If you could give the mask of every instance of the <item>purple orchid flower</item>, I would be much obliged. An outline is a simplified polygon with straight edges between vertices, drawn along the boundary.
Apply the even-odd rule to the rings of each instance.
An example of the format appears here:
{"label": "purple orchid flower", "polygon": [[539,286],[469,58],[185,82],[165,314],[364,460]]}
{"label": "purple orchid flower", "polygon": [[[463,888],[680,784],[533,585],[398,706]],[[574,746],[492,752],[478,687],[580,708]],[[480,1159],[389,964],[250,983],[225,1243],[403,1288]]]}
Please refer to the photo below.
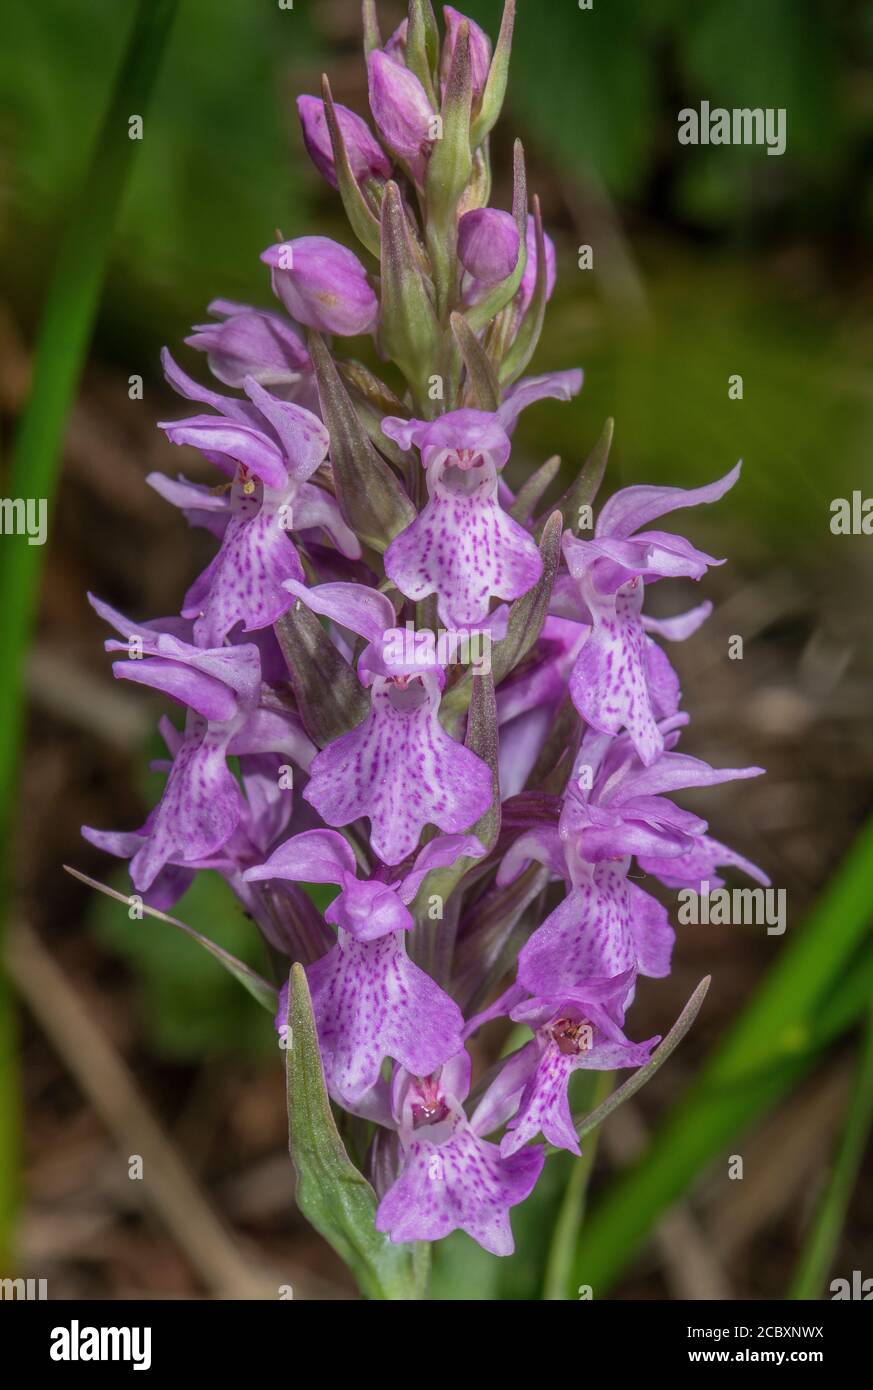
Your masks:
{"label": "purple orchid flower", "polygon": [[[498,1007],[515,1022],[529,1025],[535,1038],[508,1058],[493,1084],[492,1104],[513,1113],[500,1144],[501,1156],[511,1157],[538,1134],[557,1147],[579,1154],[579,1143],[571,1115],[567,1091],[571,1074],[580,1069],[604,1071],[644,1066],[661,1037],[655,1036],[639,1044],[629,1042],[615,1018],[629,987],[631,971],[613,978],[590,979],[577,990],[565,989],[556,994],[547,993],[548,985],[531,997],[517,999],[527,990],[511,989]],[[478,1023],[474,1019],[465,1031],[469,1034]],[[487,1016],[498,1016],[492,1007]]]}
{"label": "purple orchid flower", "polygon": [[193,332],[184,340],[187,345],[206,353],[209,369],[219,381],[232,388],[242,388],[248,377],[264,387],[279,388],[284,399],[302,399],[304,404],[313,396],[311,361],[298,331],[288,319],[276,313],[216,298],[207,308],[219,321],[195,326]]}
{"label": "purple orchid flower", "polygon": [[462,1107],[470,1088],[471,1061],[468,1053],[460,1052],[435,1073],[424,1077],[414,1076],[401,1069],[396,1070],[392,1090],[392,1108],[402,1152],[399,1175],[382,1198],[376,1216],[376,1229],[388,1234],[393,1242],[441,1239],[456,1229],[464,1230],[486,1250],[496,1255],[510,1255],[514,1246],[508,1211],[528,1196],[537,1181],[544,1159],[542,1148],[534,1145],[508,1157],[482,1136],[495,1127],[487,1094],[470,1120]]}
{"label": "purple orchid flower", "polygon": [[328,238],[312,236],[272,245],[262,253],[261,260],[271,268],[273,290],[292,317],[298,322],[320,331],[341,336],[354,336],[371,333],[375,325],[378,308],[378,301],[362,264],[353,252]]}
{"label": "purple orchid flower", "polygon": [[196,447],[233,479],[230,490],[217,495],[205,486],[159,474],[149,475],[148,481],[166,500],[183,510],[192,525],[204,525],[222,540],[216,556],[187,592],[182,615],[194,619],[194,640],[202,646],[217,646],[241,622],[247,631],[269,627],[291,604],[283,585],[285,578],[303,578],[303,569],[290,533],[324,530],[345,556],[359,558],[360,544],[347,526],[333,496],[308,481],[325,461],[330,441],[328,431],[318,418],[295,403],[278,400],[249,377],[244,384],[250,404],[199,390],[166,355],[167,377],[187,395],[192,387],[224,413],[213,416],[204,415],[160,425],[172,443]]}
{"label": "purple orchid flower", "polygon": [[404,934],[415,926],[408,908],[430,870],[450,866],[461,856],[480,857],[486,852],[475,836],[439,836],[420,851],[411,870],[393,885],[378,879],[359,880],[354,852],[342,835],[330,830],[310,830],[283,843],[266,862],[244,873],[246,882],[275,879],[336,884],[342,889],[323,916],[337,927],[337,944],[307,970],[328,1091],[341,1103],[353,1109],[377,1084],[382,1063],[387,1056],[415,1073],[431,1074],[460,1049],[463,1018],[456,1004],[428,975],[408,959]]}
{"label": "purple orchid flower", "polygon": [[679,685],[665,657],[647,636],[647,630],[676,641],[690,636],[712,610],[705,604],[678,618],[659,623],[642,618],[645,583],[668,577],[701,578],[709,566],[723,563],[696,549],[682,537],[656,531],[640,532],[639,528],[655,518],[678,509],[717,501],[739,478],[739,465],[719,481],[693,490],[640,486],[621,490],[600,511],[593,541],[583,541],[566,532],[563,539],[564,553],[585,620],[592,623],[592,634],[582,649],[571,680],[570,692],[577,709],[590,726],[610,735],[627,728],[644,763],[651,764],[663,749],[657,718],[674,713]]}
{"label": "purple orchid flower", "polygon": [[491,771],[477,755],[452,739],[440,725],[438,714],[445,673],[436,661],[421,661],[415,651],[405,652],[400,642],[400,660],[394,654],[398,634],[393,606],[387,596],[359,584],[333,583],[310,589],[290,579],[285,588],[312,609],[366,639],[368,644],[358,661],[359,676],[371,693],[371,712],[360,725],[324,748],[313,761],[310,780],[304,795],[328,825],[343,826],[363,816],[371,818],[371,848],[385,864],[396,865],[415,849],[424,825],[431,822],[448,834],[466,830],[487,810],[492,798]]}
{"label": "purple orchid flower", "polygon": [[239,786],[227,767],[227,756],[279,752],[303,768],[309,766],[314,750],[296,716],[265,701],[258,648],[252,645],[205,649],[192,646],[167,633],[133,623],[99,600],[90,599],[96,612],[127,640],[107,640],[106,651],[127,653],[128,659],[112,663],[114,676],[156,689],[188,709],[185,730],[177,742],[162,799],[138,833],[139,846],[128,836],[82,828],[86,838],[103,849],[131,858],[131,877],[138,892],[150,889],[165,865],[194,865],[217,852],[228,841],[245,814],[245,804]]}
{"label": "purple orchid flower", "polygon": [[387,417],[382,424],[383,432],[403,448],[418,447],[427,475],[429,501],[418,517],[392,541],[385,555],[385,572],[406,597],[418,601],[436,592],[440,619],[447,627],[461,627],[485,621],[492,598],[512,600],[527,592],[539,580],[542,564],[532,535],[504,512],[498,500],[498,474],[511,454],[510,434],[522,409],[546,396],[568,401],[581,387],[581,372],[571,371],[523,381],[511,390],[495,414],[467,409],[448,413],[432,422]]}
{"label": "purple orchid flower", "polygon": [[695,786],[707,786],[761,775],[761,768],[714,769],[700,760],[672,751],[686,717],[678,716],[658,729],[666,749],[655,764],[646,768],[627,734],[615,740],[591,730],[586,731],[557,824],[539,824],[521,835],[507,852],[498,871],[497,884],[509,883],[530,858],[543,863],[567,884],[568,895],[524,945],[519,956],[519,981],[532,992],[566,985],[582,988],[589,978],[614,976],[630,971],[657,978],[668,974],[674,936],[665,907],[627,877],[632,856],[654,861],[654,870],[669,878],[671,861],[714,868],[714,863],[732,863],[766,882],[759,869],[706,837],[706,822],[676,806],[664,793]]}
{"label": "purple orchid flower", "polygon": [[[164,793],[141,827],[128,833],[83,829],[90,842],[129,861],[134,887],[154,906],[170,907],[202,870],[221,875],[267,946],[275,986],[246,977],[253,993],[269,1007],[284,977],[277,1025],[294,1015],[292,1148],[303,1195],[315,1180],[343,1219],[318,1225],[360,1276],[362,1287],[400,1293],[409,1253],[388,1247],[464,1231],[495,1255],[512,1253],[511,1211],[535,1187],[547,1143],[580,1153],[568,1096],[576,1070],[644,1067],[658,1038],[632,1042],[624,1024],[639,977],[668,974],[675,937],[667,909],[638,880],[704,892],[727,866],[769,883],[756,866],[710,836],[706,820],[674,803],[673,793],[756,776],[759,768],[716,769],[679,751],[681,688],[660,642],[687,639],[712,611],[709,603],[661,621],[643,615],[645,585],[670,577],[700,579],[715,560],[679,536],[650,528],[661,515],[723,497],[739,471],[701,489],[628,487],[602,506],[594,533],[563,535],[563,565],[545,577],[538,543],[555,468],[545,463],[514,493],[505,479],[520,411],[542,398],[569,400],[583,384],[580,370],[518,379],[543,327],[534,299],[555,292],[556,248],[526,204],[527,171],[516,146],[511,214],[489,206],[491,134],[502,102],[516,5],[507,0],[496,49],[479,26],[448,5],[441,39],[430,4],[417,4],[384,45],[374,0],[364,2],[371,127],[345,106],[334,107],[352,178],[339,180],[323,101],[304,95],[297,103],[307,149],[379,271],[373,276],[348,247],[320,235],[279,242],[263,253],[280,307],[274,312],[218,299],[187,340],[226,390],[197,384],[165,354],[167,380],[198,412],[162,427],[172,443],[193,446],[220,471],[220,487],[152,475],[149,483],[215,541],[213,561],[189,588],[180,615],[138,625],[93,599],[113,629],[114,676],[160,691],[185,710],[182,728],[162,717]],[[471,1103],[469,1038],[493,1018],[529,1027],[530,1041],[501,1059],[487,1034],[475,1042],[483,1073]],[[313,650],[358,676],[354,717],[321,698],[326,672],[312,669]],[[375,1221],[346,1197],[356,1161],[379,1197]],[[356,1140],[335,1177],[311,1164],[323,1140]],[[386,367],[354,360],[339,339],[370,333]],[[329,907],[317,910],[310,884],[336,885]],[[298,1027],[317,1042],[322,1065],[298,1048]],[[287,613],[301,603],[320,618],[318,630]],[[566,522],[575,484],[555,504]],[[528,921],[549,879],[548,908]],[[511,296],[520,249],[525,270]]]}

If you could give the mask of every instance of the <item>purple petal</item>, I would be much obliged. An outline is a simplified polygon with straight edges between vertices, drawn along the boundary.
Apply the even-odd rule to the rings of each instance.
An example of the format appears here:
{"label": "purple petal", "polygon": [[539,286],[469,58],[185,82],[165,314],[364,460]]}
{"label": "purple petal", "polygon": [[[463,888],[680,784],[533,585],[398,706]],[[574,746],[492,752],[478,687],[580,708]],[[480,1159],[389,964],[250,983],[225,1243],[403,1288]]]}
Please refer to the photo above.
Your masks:
{"label": "purple petal", "polygon": [[617,976],[638,965],[630,918],[630,908],[626,873],[620,865],[605,864],[595,867],[591,881],[574,888],[530,938],[519,954],[518,979],[535,997],[555,995],[563,990],[582,989],[590,980]]}
{"label": "purple petal", "polygon": [[731,471],[718,481],[690,490],[673,487],[635,486],[624,489],[613,495],[600,510],[595,531],[596,538],[609,536],[618,539],[629,537],[641,527],[654,519],[680,509],[717,501],[731,489],[739,478],[741,465],[737,464]]}
{"label": "purple petal", "polygon": [[417,855],[412,869],[402,880],[398,888],[399,895],[405,903],[411,902],[415,897],[428,873],[433,869],[453,866],[460,857],[479,858],[486,854],[486,850],[476,836],[456,835],[445,835],[436,838],[428,843]]}
{"label": "purple petal", "polygon": [[699,892],[704,879],[713,887],[721,887],[724,881],[717,872],[720,867],[728,866],[737,868],[766,887],[770,885],[770,879],[757,865],[719,842],[702,834],[684,854],[665,858],[654,856],[639,857],[638,863],[643,872],[652,874],[669,888],[678,889],[690,887]]}
{"label": "purple petal", "polygon": [[389,1234],[393,1242],[440,1239],[460,1228],[494,1255],[510,1255],[514,1249],[508,1209],[527,1198],[535,1185],[545,1160],[541,1147],[529,1148],[505,1160],[496,1145],[479,1138],[468,1124],[460,1123],[446,1143],[437,1146],[418,1136],[410,1143],[400,1175],[381,1202],[376,1215],[376,1229]]}
{"label": "purple petal", "polygon": [[490,805],[492,793],[490,768],[472,752],[450,738],[440,724],[437,713],[439,700],[433,677],[424,677],[404,690],[378,677],[372,689],[370,714],[359,726],[327,746],[314,760],[304,796],[330,826],[346,825],[364,815],[371,819],[371,848],[387,864],[398,864],[416,848],[424,825],[432,822],[445,832],[461,832],[474,823]]}
{"label": "purple petal", "polygon": [[252,377],[262,385],[286,385],[296,383],[302,374],[312,370],[308,354],[299,335],[290,322],[278,314],[244,305],[217,300],[209,304],[209,312],[222,317],[222,322],[198,325],[184,341],[189,346],[206,353],[209,369],[218,380],[233,388],[241,388],[246,377]]}
{"label": "purple petal", "polygon": [[255,428],[217,417],[201,416],[177,422],[159,422],[159,428],[163,429],[171,443],[197,448],[209,456],[219,456],[232,462],[234,466],[231,471],[236,472],[235,465],[239,464],[272,488],[281,489],[287,485],[288,473],[280,451],[265,435]]}
{"label": "purple petal", "polygon": [[247,870],[243,876],[246,881],[261,881],[275,878],[301,882],[342,884],[344,875],[356,875],[355,854],[344,837],[335,831],[316,829],[294,836],[278,847],[265,863]]}
{"label": "purple petal", "polygon": [[384,557],[386,573],[406,597],[419,601],[437,592],[439,620],[450,629],[483,622],[487,617],[491,598],[516,599],[536,585],[543,569],[540,554],[532,537],[500,508],[495,495],[497,479],[493,464],[487,458],[460,476],[451,465],[435,464],[428,474],[430,500],[416,520],[393,540]]}
{"label": "purple petal", "polygon": [[322,615],[375,643],[380,642],[386,630],[393,628],[396,620],[393,606],[388,596],[363,584],[340,582],[323,584],[308,588],[302,583],[290,580],[286,584],[287,590],[313,611]]}
{"label": "purple petal", "polygon": [[336,947],[307,970],[327,1086],[336,1099],[355,1101],[376,1084],[384,1057],[390,1057],[417,1075],[428,1075],[461,1048],[462,1015],[456,1004],[420,969],[407,959],[403,932],[371,942],[361,942],[343,933]]}
{"label": "purple petal", "polygon": [[572,399],[581,389],[583,381],[582,369],[572,369],[523,379],[509,390],[497,413],[499,419],[508,433],[512,431],[521,412],[537,401],[547,398],[551,398],[566,402]]}
{"label": "purple petal", "polygon": [[365,269],[353,252],[328,238],[311,236],[272,246],[262,253],[261,260],[271,267],[274,291],[296,321],[323,332],[346,336],[369,333],[374,325],[379,303],[369,283]]}
{"label": "purple petal", "polygon": [[[371,177],[386,179],[391,178],[392,166],[364,120],[345,106],[334,102],[334,109],[353,176],[359,183]],[[297,108],[302,127],[305,146],[314,164],[330,185],[336,189],[338,185],[331,138],[325,114],[324,101],[312,96],[304,95],[297,98]]]}
{"label": "purple petal", "polygon": [[369,102],[375,123],[384,142],[392,152],[409,166],[415,178],[421,181],[426,165],[434,113],[422,84],[412,72],[381,51],[375,49],[368,57]]}

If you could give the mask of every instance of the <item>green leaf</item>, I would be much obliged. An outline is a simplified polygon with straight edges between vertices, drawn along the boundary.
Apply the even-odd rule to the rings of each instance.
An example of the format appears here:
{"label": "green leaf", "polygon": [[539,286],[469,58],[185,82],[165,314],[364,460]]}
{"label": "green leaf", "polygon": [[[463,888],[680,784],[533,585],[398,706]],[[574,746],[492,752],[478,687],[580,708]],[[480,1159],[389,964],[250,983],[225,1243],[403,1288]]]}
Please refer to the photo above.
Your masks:
{"label": "green leaf", "polygon": [[515,18],[516,0],[506,0],[499,33],[482,98],[480,109],[471,133],[471,143],[474,148],[480,145],[496,124],[502,110],[507,87]]}
{"label": "green leaf", "polygon": [[599,1127],[610,1114],[644,1087],[664,1064],[686,1035],[696,1018],[711,983],[711,977],[707,976],[700,983],[686,1004],[675,1024],[656,1050],[649,1062],[635,1071],[631,1077],[589,1114],[574,1121],[577,1134],[580,1140]]}
{"label": "green leaf", "polygon": [[614,431],[614,420],[610,417],[605,423],[597,442],[583,465],[577,478],[556,504],[562,515],[565,529],[572,530],[578,523],[580,509],[584,506],[593,504],[602,482],[607,464]]}
{"label": "green leaf", "polygon": [[346,214],[353,231],[367,250],[378,259],[380,252],[380,223],[365,197],[351,169],[343,135],[337,119],[328,77],[322,76],[322,92],[326,122],[328,127],[332,148],[338,187]]}
{"label": "green leaf", "polygon": [[66,872],[83,883],[130,908],[133,898],[137,899],[137,907],[146,916],[172,925],[195,941],[218,961],[248,992],[268,1012],[275,1014],[278,1000],[278,990],[255,971],[211,940],[178,919],[144,903],[138,895],[125,894],[95,880],[75,869],[65,865]]}
{"label": "green leaf", "polygon": [[289,670],[289,677],[298,710],[306,731],[320,749],[361,722],[368,713],[369,703],[352,668],[331,641],[324,627],[313,612],[298,600],[273,626]]}
{"label": "green leaf", "polygon": [[510,510],[510,515],[521,524],[527,524],[532,513],[560,470],[561,460],[559,455],[554,455],[537,468],[520,489]]}
{"label": "green leaf", "polygon": [[789,1294],[793,1300],[816,1299],[823,1296],[825,1283],[835,1256],[873,1122],[873,1006],[867,1016],[856,1074],[841,1140],[832,1171],[803,1249]]}
{"label": "green leaf", "polygon": [[438,358],[440,343],[440,331],[406,213],[397,184],[392,181],[386,185],[381,210],[381,301],[377,336],[379,347],[400,369],[409,382],[422,413],[429,408],[428,383]]}
{"label": "green leaf", "polygon": [[363,543],[382,553],[396,534],[406,528],[415,519],[415,511],[408,496],[389,466],[376,450],[359,419],[334,362],[319,333],[309,332],[308,344],[316,374],[322,417],[331,435],[331,460],[339,503],[347,522]]}
{"label": "green leaf", "polygon": [[456,267],[457,209],[459,201],[470,181],[473,170],[472,153],[470,145],[470,120],[472,105],[472,72],[470,54],[469,24],[462,23],[459,28],[442,102],[442,136],[435,143],[428,164],[426,190],[428,217],[428,245],[443,303],[454,281],[446,275]]}
{"label": "green leaf", "polygon": [[406,47],[406,65],[421,82],[432,105],[436,108],[437,100],[434,79],[439,43],[438,29],[430,0],[410,0]]}
{"label": "green leaf", "polygon": [[292,967],[289,984],[286,1076],[290,1150],[297,1176],[296,1200],[301,1211],[346,1263],[367,1298],[383,1300],[410,1300],[424,1297],[425,1263],[423,1247],[395,1244],[374,1229],[377,1201],[373,1188],[351,1162],[339,1135],[326,1091],[305,969],[299,964]]}
{"label": "green leaf", "polygon": [[468,392],[472,394],[472,405],[476,408],[492,413],[496,412],[500,399],[500,387],[492,364],[476,336],[472,332],[462,314],[454,311],[450,317],[451,328],[466,367]]}
{"label": "green leaf", "polygon": [[548,297],[545,237],[539,198],[534,195],[533,204],[537,257],[535,286],[530,305],[500,366],[499,377],[501,386],[508,387],[521,376],[533,356],[542,334]]}

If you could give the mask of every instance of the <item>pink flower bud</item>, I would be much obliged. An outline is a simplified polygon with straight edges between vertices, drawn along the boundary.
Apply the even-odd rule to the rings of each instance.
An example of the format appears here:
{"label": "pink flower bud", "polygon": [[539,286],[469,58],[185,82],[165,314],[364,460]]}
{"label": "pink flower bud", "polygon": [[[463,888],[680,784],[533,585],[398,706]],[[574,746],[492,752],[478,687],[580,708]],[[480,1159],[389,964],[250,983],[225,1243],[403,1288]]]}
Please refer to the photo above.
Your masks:
{"label": "pink flower bud", "polygon": [[512,271],[518,259],[519,237],[515,223],[510,213],[490,208],[481,208],[468,212],[460,218],[458,236],[458,254],[463,267],[481,287],[488,287],[506,278]]}
{"label": "pink flower bud", "polygon": [[374,326],[378,305],[377,298],[369,284],[364,267],[351,251],[328,238],[312,236],[272,245],[260,257],[271,268],[274,292],[296,321],[327,333],[349,336],[370,332]]}
{"label": "pink flower bud", "polygon": [[374,50],[368,57],[369,99],[374,121],[386,145],[408,165],[417,179],[423,178],[432,138],[433,111],[422,84],[413,73],[380,50]]}
{"label": "pink flower bud", "polygon": [[[335,103],[334,108],[353,175],[359,183],[370,177],[389,179],[392,171],[391,164],[364,120],[344,106]],[[298,98],[297,107],[301,122],[306,149],[317,169],[332,187],[338,187],[331,139],[323,100],[306,95]]]}
{"label": "pink flower bud", "polygon": [[465,22],[469,24],[470,38],[470,55],[474,106],[482,97],[489,70],[492,50],[489,38],[478,24],[450,6],[443,6],[446,28],[440,63],[442,84],[447,82],[460,27]]}

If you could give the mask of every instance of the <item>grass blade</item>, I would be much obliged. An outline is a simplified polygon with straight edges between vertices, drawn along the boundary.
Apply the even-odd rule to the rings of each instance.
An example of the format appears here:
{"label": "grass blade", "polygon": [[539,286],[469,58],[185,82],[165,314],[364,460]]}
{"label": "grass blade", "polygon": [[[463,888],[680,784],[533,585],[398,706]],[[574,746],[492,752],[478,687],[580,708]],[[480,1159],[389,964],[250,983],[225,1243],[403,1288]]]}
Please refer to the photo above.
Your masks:
{"label": "grass blade", "polygon": [[[574,1158],[569,1178],[554,1227],[544,1276],[542,1301],[563,1301],[566,1297],[573,1264],[573,1259],[585,1213],[588,1185],[596,1156],[599,1131],[595,1130],[580,1157]],[[615,1074],[609,1072],[589,1073],[586,1078],[592,1081],[589,1098],[593,1113],[608,1098]]]}
{"label": "grass blade", "polygon": [[855,1082],[847,1113],[845,1127],[831,1175],[816,1215],[789,1292],[791,1299],[820,1299],[838,1246],[842,1228],[857,1178],[873,1119],[873,1004],[867,1016]]}

